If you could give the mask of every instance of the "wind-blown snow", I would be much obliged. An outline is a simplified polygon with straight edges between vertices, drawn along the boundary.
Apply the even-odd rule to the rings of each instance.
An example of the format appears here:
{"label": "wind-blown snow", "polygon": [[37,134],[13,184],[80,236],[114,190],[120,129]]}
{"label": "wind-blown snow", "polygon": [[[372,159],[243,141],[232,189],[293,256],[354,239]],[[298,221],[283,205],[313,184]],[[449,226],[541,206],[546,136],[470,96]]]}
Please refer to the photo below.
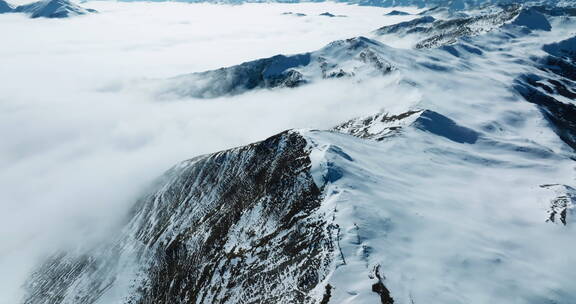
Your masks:
{"label": "wind-blown snow", "polygon": [[[495,145],[491,138],[484,138],[473,144],[443,139],[425,130],[405,129],[402,136],[380,142],[364,140],[341,134],[322,132],[304,132],[314,146],[312,155],[323,155],[321,159],[311,158],[316,163],[329,163],[333,171],[341,172],[338,179],[325,179],[327,197],[322,207],[333,212],[342,232],[339,242],[343,259],[337,262],[336,270],[326,282],[333,286],[331,302],[340,303],[359,303],[378,302],[377,296],[370,288],[376,281],[368,276],[377,264],[386,278],[384,282],[396,303],[416,303],[428,301],[436,303],[485,303],[495,301],[519,303],[534,303],[547,298],[562,303],[570,303],[576,291],[571,283],[576,277],[570,266],[575,260],[565,253],[571,252],[575,229],[546,223],[546,206],[553,194],[539,186],[552,180],[571,183],[573,179],[573,162],[568,158],[556,158],[554,166],[550,162],[550,157],[521,152],[512,145]],[[331,174],[325,167],[325,175]]]}

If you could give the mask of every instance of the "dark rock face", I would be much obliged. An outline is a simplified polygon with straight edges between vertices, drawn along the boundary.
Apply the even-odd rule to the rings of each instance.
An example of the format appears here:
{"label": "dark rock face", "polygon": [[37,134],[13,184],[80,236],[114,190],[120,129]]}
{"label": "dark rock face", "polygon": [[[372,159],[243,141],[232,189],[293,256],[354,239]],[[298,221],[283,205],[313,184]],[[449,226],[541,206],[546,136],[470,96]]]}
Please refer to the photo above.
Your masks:
{"label": "dark rock face", "polygon": [[324,13],[319,14],[319,16],[332,17],[337,17],[333,14],[328,12],[324,12]]}
{"label": "dark rock face", "polygon": [[393,304],[394,300],[391,296],[390,292],[383,282],[384,279],[380,273],[380,267],[379,265],[375,267],[374,272],[374,276],[377,280],[377,283],[373,284],[372,287],[372,291],[376,293],[380,296],[380,300],[381,304]]}
{"label": "dark rock face", "polygon": [[114,284],[119,284],[118,267],[127,256],[138,267],[127,291],[122,291],[130,297],[123,298],[122,303],[305,303],[313,301],[308,293],[323,280],[330,267],[335,244],[333,228],[318,210],[322,191],[317,187],[309,173],[310,163],[306,149],[306,141],[296,132],[284,132],[259,143],[192,159],[170,170],[152,193],[142,198],[133,209],[128,225],[111,246],[80,255],[58,255],[49,260],[35,273],[27,286],[28,296],[25,303],[93,303]]}

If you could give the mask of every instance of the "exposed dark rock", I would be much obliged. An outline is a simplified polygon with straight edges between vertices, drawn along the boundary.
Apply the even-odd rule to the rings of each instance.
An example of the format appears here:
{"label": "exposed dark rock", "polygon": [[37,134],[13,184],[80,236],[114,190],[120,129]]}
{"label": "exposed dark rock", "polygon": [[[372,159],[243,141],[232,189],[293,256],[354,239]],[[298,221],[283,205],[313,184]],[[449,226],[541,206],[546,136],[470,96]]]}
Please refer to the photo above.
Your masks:
{"label": "exposed dark rock", "polygon": [[381,141],[385,139],[397,135],[405,127],[410,125],[421,115],[422,111],[410,111],[397,115],[391,115],[384,113],[379,114],[363,118],[359,118],[353,119],[337,126],[333,130],[338,132],[345,133],[361,138],[370,139]]}
{"label": "exposed dark rock", "polygon": [[[319,205],[321,193],[309,173],[310,161],[305,148],[307,142],[296,132],[285,132],[259,143],[192,159],[170,170],[152,193],[142,198],[134,208],[126,229],[111,246],[103,250],[91,251],[90,256],[58,255],[46,262],[32,277],[27,286],[27,304],[56,304],[74,298],[80,303],[94,303],[115,281],[118,260],[127,256],[139,267],[130,286],[133,295],[121,303],[274,303],[278,302],[307,303],[311,301],[308,293],[322,281],[329,268],[334,244],[330,227],[322,215],[315,212]],[[80,286],[86,286],[89,292],[84,295]],[[141,248],[132,248],[135,241]]]}
{"label": "exposed dark rock", "polygon": [[330,284],[327,284],[325,288],[325,292],[321,301],[320,304],[328,304],[330,300],[331,295],[331,291],[332,287]]}
{"label": "exposed dark rock", "polygon": [[329,12],[326,12],[319,14],[319,16],[330,17],[347,17],[344,15],[335,15]]}
{"label": "exposed dark rock", "polygon": [[550,205],[548,212],[548,217],[547,222],[558,223],[566,226],[571,219],[568,219],[569,215],[576,206],[576,189],[568,186],[555,184],[557,185],[541,185],[542,188],[550,189],[555,191],[555,197],[551,200]]}
{"label": "exposed dark rock", "polygon": [[393,304],[394,302],[393,298],[391,296],[390,292],[384,284],[382,275],[380,273],[380,265],[377,265],[374,270],[374,275],[378,281],[376,283],[372,285],[372,291],[378,294],[379,294],[380,298],[381,304]]}

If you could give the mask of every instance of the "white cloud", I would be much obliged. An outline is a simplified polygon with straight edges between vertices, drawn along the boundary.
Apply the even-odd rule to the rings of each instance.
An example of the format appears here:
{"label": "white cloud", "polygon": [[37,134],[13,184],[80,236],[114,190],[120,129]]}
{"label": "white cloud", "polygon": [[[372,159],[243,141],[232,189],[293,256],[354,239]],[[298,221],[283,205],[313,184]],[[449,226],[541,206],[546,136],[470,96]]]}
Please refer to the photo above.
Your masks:
{"label": "white cloud", "polygon": [[[119,89],[126,83],[142,78],[160,78],[236,64],[245,61],[281,53],[288,54],[315,50],[334,40],[365,34],[378,27],[403,20],[407,17],[383,17],[387,9],[330,3],[289,5],[281,4],[222,6],[205,4],[88,2],[85,6],[97,9],[101,13],[67,20],[30,19],[18,14],[0,15],[0,28],[3,34],[0,55],[0,193],[0,303],[15,303],[19,287],[36,258],[60,246],[100,237],[115,223],[146,184],[178,161],[198,155],[249,143],[293,127],[328,127],[350,117],[378,110],[384,101],[374,95],[395,80],[377,81],[360,86],[337,80],[293,90],[255,92],[232,98],[201,100],[158,101],[143,92]],[[316,16],[325,11],[349,16],[345,18],[329,18]],[[307,17],[283,16],[286,11],[306,13]],[[399,95],[390,88],[390,100]]]}

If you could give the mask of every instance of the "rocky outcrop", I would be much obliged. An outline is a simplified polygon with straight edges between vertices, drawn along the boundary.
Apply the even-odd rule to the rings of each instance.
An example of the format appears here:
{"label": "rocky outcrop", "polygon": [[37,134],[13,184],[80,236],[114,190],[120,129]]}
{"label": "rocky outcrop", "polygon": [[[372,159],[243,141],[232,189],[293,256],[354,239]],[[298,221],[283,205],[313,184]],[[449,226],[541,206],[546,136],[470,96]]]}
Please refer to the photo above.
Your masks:
{"label": "rocky outcrop", "polygon": [[576,189],[569,186],[563,185],[554,184],[552,185],[541,185],[542,188],[548,189],[554,192],[554,197],[550,201],[550,206],[548,210],[548,217],[546,221],[548,222],[560,224],[566,226],[570,222],[574,222],[573,214],[576,207]]}

